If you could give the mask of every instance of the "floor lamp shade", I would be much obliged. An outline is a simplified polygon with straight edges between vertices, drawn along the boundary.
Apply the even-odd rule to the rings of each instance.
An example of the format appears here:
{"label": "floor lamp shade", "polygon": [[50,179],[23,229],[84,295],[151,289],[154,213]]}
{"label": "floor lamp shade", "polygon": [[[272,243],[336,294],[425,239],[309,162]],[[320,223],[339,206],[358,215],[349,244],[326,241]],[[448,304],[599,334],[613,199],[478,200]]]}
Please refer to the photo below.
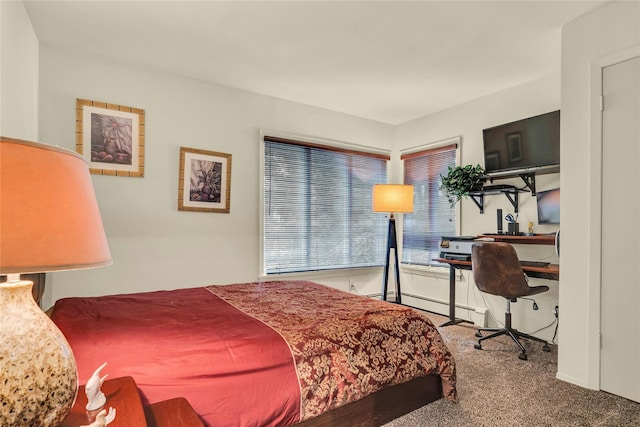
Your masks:
{"label": "floor lamp shade", "polygon": [[412,185],[390,184],[378,184],[373,186],[373,211],[376,212],[403,213],[409,213],[413,212],[414,187]]}
{"label": "floor lamp shade", "polygon": [[413,212],[414,187],[411,185],[389,184],[379,184],[373,186],[373,212],[390,212],[388,228],[387,248],[383,275],[382,299],[386,300],[387,294],[391,249],[394,249],[394,262],[396,293],[396,303],[401,304],[401,292],[398,257],[398,248],[394,213],[409,213]]}
{"label": "floor lamp shade", "polygon": [[78,388],[76,364],[71,350],[64,336],[38,306],[31,295],[32,282],[20,280],[19,274],[79,269],[110,265],[111,257],[86,161],[76,153],[63,149],[33,142],[0,137],[0,275],[8,275],[8,280],[0,285],[0,370],[2,374],[0,385],[0,425],[28,425],[51,426],[60,424],[73,405]]}

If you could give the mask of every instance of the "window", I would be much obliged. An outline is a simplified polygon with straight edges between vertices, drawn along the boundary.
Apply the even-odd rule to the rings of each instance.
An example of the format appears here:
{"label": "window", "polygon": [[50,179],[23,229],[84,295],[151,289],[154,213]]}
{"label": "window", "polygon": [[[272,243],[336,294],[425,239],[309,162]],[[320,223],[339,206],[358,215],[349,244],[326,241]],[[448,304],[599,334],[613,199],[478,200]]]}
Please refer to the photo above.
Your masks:
{"label": "window", "polygon": [[264,136],[264,154],[263,271],[268,274],[383,265],[385,256],[387,224],[385,216],[372,211],[372,188],[374,184],[386,183],[388,155],[364,152]]}
{"label": "window", "polygon": [[403,241],[402,262],[407,264],[430,265],[440,265],[431,260],[439,256],[439,244],[442,235],[456,235],[456,209],[452,208],[445,193],[439,190],[440,182],[440,175],[446,174],[449,166],[456,166],[457,143],[437,148],[401,155],[404,165],[404,183],[414,185],[414,209],[413,214],[404,215],[403,222]]}

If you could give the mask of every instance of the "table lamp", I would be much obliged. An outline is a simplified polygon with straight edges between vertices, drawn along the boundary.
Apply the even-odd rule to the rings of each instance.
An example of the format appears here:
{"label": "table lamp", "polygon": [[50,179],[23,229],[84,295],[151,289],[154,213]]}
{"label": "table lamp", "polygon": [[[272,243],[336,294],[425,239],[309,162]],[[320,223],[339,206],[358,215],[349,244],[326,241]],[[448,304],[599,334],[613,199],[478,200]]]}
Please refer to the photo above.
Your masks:
{"label": "table lamp", "polygon": [[378,184],[373,186],[373,211],[389,213],[389,217],[387,247],[384,271],[383,276],[382,299],[386,300],[388,284],[390,257],[390,252],[393,247],[395,264],[394,263],[396,291],[396,303],[401,304],[401,294],[396,231],[394,213],[409,213],[413,212],[413,207],[414,189],[413,185],[389,184]]}
{"label": "table lamp", "polygon": [[72,408],[78,388],[76,363],[68,343],[62,333],[34,301],[31,292],[33,282],[20,280],[20,273],[36,273],[89,268],[108,265],[112,262],[87,164],[81,156],[68,150],[39,143],[0,137],[0,275],[7,275],[7,281],[0,284],[0,370],[2,377],[0,384],[0,426],[58,426]]}

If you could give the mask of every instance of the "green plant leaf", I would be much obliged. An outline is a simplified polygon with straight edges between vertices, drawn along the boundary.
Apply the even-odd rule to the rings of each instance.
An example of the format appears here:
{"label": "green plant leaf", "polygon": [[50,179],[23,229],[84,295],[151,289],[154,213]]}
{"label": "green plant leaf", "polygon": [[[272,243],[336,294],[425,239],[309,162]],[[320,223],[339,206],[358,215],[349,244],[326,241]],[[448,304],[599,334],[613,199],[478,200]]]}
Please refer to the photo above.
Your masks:
{"label": "green plant leaf", "polygon": [[486,180],[486,172],[483,167],[479,165],[451,166],[448,167],[448,174],[440,176],[441,180],[440,188],[446,191],[448,199],[452,206],[464,197],[468,195],[470,191],[481,189],[483,184]]}

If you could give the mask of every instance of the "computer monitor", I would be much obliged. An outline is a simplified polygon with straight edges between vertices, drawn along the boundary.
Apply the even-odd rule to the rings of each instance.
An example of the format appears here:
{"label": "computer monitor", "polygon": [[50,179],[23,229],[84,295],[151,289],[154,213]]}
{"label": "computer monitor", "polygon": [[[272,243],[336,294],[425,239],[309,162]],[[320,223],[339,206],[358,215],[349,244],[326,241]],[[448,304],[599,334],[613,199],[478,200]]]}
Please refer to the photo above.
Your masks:
{"label": "computer monitor", "polygon": [[537,202],[538,224],[560,224],[560,188],[550,190],[537,192],[536,196],[537,198]]}

